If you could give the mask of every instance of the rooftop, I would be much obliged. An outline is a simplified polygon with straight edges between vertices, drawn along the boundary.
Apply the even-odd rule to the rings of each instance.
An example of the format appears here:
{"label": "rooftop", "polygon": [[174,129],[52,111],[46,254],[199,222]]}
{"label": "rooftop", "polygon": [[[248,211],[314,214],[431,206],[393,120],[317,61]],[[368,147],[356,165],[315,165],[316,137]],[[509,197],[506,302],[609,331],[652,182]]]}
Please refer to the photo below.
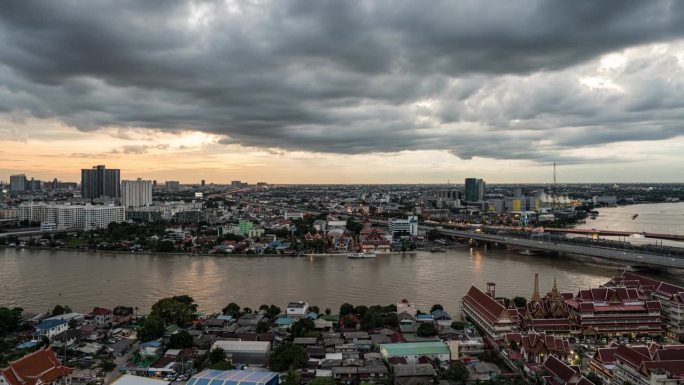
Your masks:
{"label": "rooftop", "polygon": [[267,371],[239,370],[230,370],[226,371],[214,370],[205,370],[195,375],[189,380],[187,385],[217,385],[264,385],[270,383],[273,379],[278,377],[278,373]]}
{"label": "rooftop", "polygon": [[380,351],[389,356],[398,356],[419,355],[442,354],[450,354],[450,350],[448,346],[440,341],[431,341],[429,342],[399,343],[383,344],[380,345]]}

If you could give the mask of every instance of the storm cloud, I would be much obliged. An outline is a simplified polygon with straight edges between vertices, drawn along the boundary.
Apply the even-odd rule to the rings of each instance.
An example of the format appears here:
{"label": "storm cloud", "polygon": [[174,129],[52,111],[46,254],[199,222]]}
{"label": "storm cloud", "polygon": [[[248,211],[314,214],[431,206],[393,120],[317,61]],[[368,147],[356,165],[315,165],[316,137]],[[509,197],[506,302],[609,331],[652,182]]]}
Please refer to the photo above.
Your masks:
{"label": "storm cloud", "polygon": [[[115,127],[172,131],[196,130],[219,135],[221,143],[263,148],[349,154],[392,152],[407,150],[447,150],[464,159],[475,157],[573,162],[584,161],[562,152],[570,149],[624,141],[661,140],[683,135],[684,101],[684,1],[431,1],[314,1],[292,0],[231,2],[165,1],[7,1],[0,11],[0,113],[55,119],[84,131]],[[123,152],[144,152],[151,146],[141,142]]]}

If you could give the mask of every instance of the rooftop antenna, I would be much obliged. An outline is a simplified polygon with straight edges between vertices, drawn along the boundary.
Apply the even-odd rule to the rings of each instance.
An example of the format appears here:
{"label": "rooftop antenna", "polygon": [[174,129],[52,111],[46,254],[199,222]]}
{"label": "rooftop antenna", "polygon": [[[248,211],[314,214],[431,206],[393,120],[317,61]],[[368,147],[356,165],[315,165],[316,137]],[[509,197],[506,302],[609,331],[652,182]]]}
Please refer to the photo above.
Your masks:
{"label": "rooftop antenna", "polygon": [[553,165],[553,176],[552,197],[552,208],[555,209],[558,207],[559,203],[557,193],[557,187],[556,166],[556,162],[554,162]]}

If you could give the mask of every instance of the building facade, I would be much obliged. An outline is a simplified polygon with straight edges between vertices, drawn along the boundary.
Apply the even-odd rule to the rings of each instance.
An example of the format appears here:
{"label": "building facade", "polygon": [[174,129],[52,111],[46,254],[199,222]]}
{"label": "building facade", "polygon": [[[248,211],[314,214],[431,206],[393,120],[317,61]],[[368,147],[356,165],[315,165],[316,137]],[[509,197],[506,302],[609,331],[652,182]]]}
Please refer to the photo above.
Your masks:
{"label": "building facade", "polygon": [[49,224],[54,224],[55,230],[90,230],[102,228],[106,228],[110,223],[122,223],[125,219],[125,210],[123,206],[85,205],[57,205],[35,204],[26,204],[18,207],[18,216],[20,220],[26,220]]}
{"label": "building facade", "polygon": [[462,318],[470,320],[476,324],[478,328],[482,330],[486,336],[494,340],[503,338],[506,334],[518,331],[518,326],[511,314],[512,309],[508,309],[502,304],[495,299],[494,285],[490,283],[487,294],[472,285],[468,292],[462,299],[461,304]]}
{"label": "building facade", "polygon": [[122,181],[121,188],[122,205],[127,208],[144,207],[152,205],[152,181],[139,179],[132,181]]}
{"label": "building facade", "polygon": [[105,165],[97,165],[90,169],[81,169],[81,189],[82,197],[87,199],[110,198],[116,199],[120,198],[120,169],[106,169]]}

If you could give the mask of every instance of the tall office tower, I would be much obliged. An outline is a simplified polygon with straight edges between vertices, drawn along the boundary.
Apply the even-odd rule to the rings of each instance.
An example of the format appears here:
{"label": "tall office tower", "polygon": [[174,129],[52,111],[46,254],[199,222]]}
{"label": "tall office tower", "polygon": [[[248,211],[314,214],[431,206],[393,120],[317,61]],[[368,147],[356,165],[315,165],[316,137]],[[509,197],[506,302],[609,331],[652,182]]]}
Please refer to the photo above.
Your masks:
{"label": "tall office tower", "polygon": [[25,175],[26,174],[19,174],[17,175],[11,175],[10,178],[10,192],[14,193],[15,192],[23,192],[27,190],[27,179]]}
{"label": "tall office tower", "polygon": [[465,200],[468,202],[473,202],[477,201],[478,189],[478,183],[476,178],[466,178],[465,181]]}
{"label": "tall office tower", "polygon": [[95,199],[103,197],[116,198],[120,198],[120,169],[108,169],[103,165],[97,165],[90,169],[82,169],[81,188],[83,198],[91,199]]}
{"label": "tall office tower", "polygon": [[483,179],[478,179],[477,182],[477,201],[483,201],[484,199],[486,185]]}
{"label": "tall office tower", "polygon": [[469,178],[465,178],[465,200],[468,202],[476,202],[484,200],[485,190],[486,185],[483,179]]}
{"label": "tall office tower", "polygon": [[122,181],[121,189],[122,205],[127,208],[133,208],[149,206],[152,202],[152,182],[148,180],[143,180],[140,178],[134,181]]}

